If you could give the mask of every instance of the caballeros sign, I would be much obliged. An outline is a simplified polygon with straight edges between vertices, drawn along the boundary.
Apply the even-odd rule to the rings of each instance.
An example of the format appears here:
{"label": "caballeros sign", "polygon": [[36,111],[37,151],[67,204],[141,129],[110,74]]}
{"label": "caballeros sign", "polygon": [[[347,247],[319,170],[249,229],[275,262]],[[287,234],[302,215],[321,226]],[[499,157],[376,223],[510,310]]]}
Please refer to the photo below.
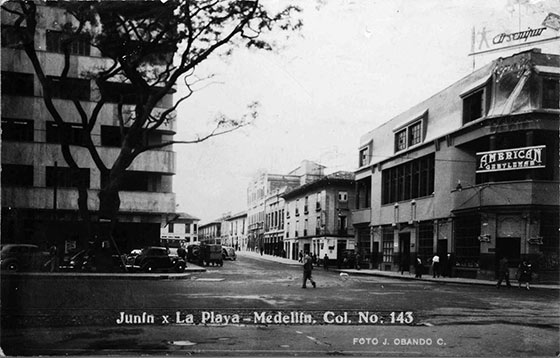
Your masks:
{"label": "caballeros sign", "polygon": [[501,171],[525,169],[530,169],[543,168],[546,166],[545,159],[545,145],[541,145],[539,146],[535,146],[483,152],[476,153],[477,165],[477,173]]}

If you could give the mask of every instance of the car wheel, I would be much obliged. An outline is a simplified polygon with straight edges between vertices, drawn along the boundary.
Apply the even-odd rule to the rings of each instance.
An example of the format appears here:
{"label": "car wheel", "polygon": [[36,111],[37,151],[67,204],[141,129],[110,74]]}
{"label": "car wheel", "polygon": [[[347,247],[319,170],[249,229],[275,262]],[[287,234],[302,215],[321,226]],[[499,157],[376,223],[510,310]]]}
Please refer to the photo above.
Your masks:
{"label": "car wheel", "polygon": [[16,262],[12,262],[8,264],[7,263],[6,267],[8,271],[16,272],[19,271],[19,264]]}
{"label": "car wheel", "polygon": [[219,263],[220,266],[223,266],[223,261],[222,259]]}
{"label": "car wheel", "polygon": [[181,273],[185,271],[185,264],[181,263],[178,263],[176,267],[176,271],[179,273]]}
{"label": "car wheel", "polygon": [[142,270],[145,272],[150,273],[154,271],[154,267],[153,263],[149,262],[142,266]]}

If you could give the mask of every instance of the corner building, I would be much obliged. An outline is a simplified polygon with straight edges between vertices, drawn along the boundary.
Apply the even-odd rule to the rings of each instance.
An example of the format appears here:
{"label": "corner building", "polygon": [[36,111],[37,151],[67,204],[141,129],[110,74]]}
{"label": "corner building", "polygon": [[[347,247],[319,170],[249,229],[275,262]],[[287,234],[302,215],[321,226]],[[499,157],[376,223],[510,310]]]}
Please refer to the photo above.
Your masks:
{"label": "corner building", "polygon": [[462,277],[494,279],[497,261],[504,256],[508,257],[512,271],[523,258],[532,261],[539,280],[558,279],[559,237],[559,109],[560,57],[535,49],[497,59],[361,137],[359,153],[359,168],[356,172],[358,204],[353,214],[358,240],[369,241],[374,267],[383,270],[412,270],[416,257],[420,257],[426,265],[436,252],[441,258],[446,274]]}
{"label": "corner building", "polygon": [[[2,11],[2,47],[1,51],[2,85],[1,91],[2,119],[1,161],[2,169],[1,197],[2,209],[1,239],[3,243],[30,243],[44,245],[47,241],[64,249],[66,255],[74,250],[79,237],[85,235],[77,204],[78,193],[76,188],[79,181],[86,181],[88,189],[88,205],[92,213],[99,207],[98,194],[104,180],[83,144],[80,117],[71,99],[76,95],[87,113],[91,113],[100,94],[95,81],[85,77],[90,70],[107,65],[111,60],[100,56],[99,51],[85,40],[73,41],[71,48],[69,76],[74,86],[57,86],[52,101],[71,128],[63,130],[57,126],[45,106],[42,96],[42,87],[27,56],[19,46],[10,24],[13,20],[6,11]],[[172,178],[175,172],[176,156],[171,147],[143,152],[130,166],[120,194],[121,203],[115,237],[120,249],[124,251],[148,245],[158,245],[163,217],[175,212],[175,195],[172,190]],[[47,75],[56,83],[65,62],[61,44],[64,37],[58,26],[75,20],[63,10],[54,6],[37,5],[39,16],[35,37],[38,56]],[[113,163],[120,151],[120,132],[117,111],[119,93],[127,91],[127,84],[116,83],[107,90],[116,95],[104,105],[92,130],[92,140],[104,162],[108,164]],[[172,120],[148,136],[145,140],[155,144],[170,140],[175,133],[176,120]],[[69,136],[71,150],[80,169],[78,173],[71,171],[61,153],[61,139],[62,135]],[[161,109],[171,108],[173,94],[168,94],[157,106]],[[94,233],[106,231],[108,223],[94,223]],[[124,102],[124,110],[131,110],[133,102]]]}

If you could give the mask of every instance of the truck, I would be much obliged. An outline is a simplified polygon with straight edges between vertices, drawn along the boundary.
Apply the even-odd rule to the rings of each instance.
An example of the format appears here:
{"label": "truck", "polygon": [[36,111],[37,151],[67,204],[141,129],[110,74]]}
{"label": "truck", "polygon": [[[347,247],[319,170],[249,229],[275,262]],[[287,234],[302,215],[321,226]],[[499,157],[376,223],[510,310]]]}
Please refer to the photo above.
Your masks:
{"label": "truck", "polygon": [[204,265],[209,266],[210,264],[215,265],[223,266],[222,245],[218,244],[211,244],[201,243],[199,253],[198,259],[199,261],[199,265],[203,266]]}

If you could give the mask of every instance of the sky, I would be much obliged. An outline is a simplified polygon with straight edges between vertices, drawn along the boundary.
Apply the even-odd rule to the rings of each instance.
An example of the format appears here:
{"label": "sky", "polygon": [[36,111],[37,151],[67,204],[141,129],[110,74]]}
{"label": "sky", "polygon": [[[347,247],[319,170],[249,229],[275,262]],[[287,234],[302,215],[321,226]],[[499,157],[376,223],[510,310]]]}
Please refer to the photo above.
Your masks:
{"label": "sky", "polygon": [[[296,2],[302,9],[303,29],[289,38],[279,37],[283,48],[273,52],[238,49],[228,58],[210,58],[195,71],[196,76],[201,78],[214,75],[178,109],[177,140],[187,140],[210,131],[215,117],[221,113],[236,119],[247,111],[247,104],[259,101],[259,117],[250,125],[235,132],[193,145],[174,145],[177,155],[177,170],[173,183],[178,212],[186,212],[200,219],[203,224],[229,213],[235,214],[246,209],[246,192],[249,181],[260,171],[285,175],[306,159],[326,165],[326,174],[341,170],[354,171],[357,167],[360,137],[393,117],[442,90],[495,58],[508,56],[521,49],[506,50],[469,56],[472,50],[485,49],[484,38],[491,43],[494,35],[503,32],[510,33],[538,28],[549,12],[560,14],[560,3],[556,0],[331,0],[308,0]],[[558,53],[558,41],[521,48],[541,47],[544,52]],[[288,4],[288,0],[265,0],[264,3],[277,7]],[[185,88],[179,86],[177,98]]]}

